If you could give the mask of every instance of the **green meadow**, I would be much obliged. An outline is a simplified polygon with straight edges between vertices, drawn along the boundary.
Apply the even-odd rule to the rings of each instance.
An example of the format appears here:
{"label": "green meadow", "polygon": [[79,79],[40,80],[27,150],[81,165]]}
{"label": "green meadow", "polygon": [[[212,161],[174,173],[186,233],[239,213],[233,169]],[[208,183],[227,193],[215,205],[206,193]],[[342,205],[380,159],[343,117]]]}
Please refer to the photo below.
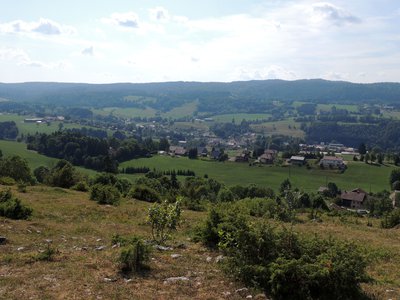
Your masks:
{"label": "green meadow", "polygon": [[[22,116],[15,114],[4,114],[0,116],[0,122],[10,121],[14,121],[18,127],[19,133],[19,137],[22,133],[23,135],[30,134],[35,134],[36,132],[41,133],[45,133],[49,134],[58,130],[59,130],[60,121],[55,121],[48,124],[46,123],[24,123],[24,119],[28,118],[32,118],[32,116]],[[78,124],[63,123],[63,129],[81,128],[82,126]]]}
{"label": "green meadow", "polygon": [[322,170],[316,167],[309,170],[306,167],[292,166],[283,167],[279,166],[250,166],[246,163],[222,162],[218,162],[198,159],[196,160],[190,160],[185,157],[153,156],[155,157],[138,159],[125,162],[120,165],[121,169],[128,166],[133,166],[137,167],[144,166],[162,171],[167,170],[189,169],[194,171],[198,177],[207,174],[209,178],[213,178],[224,183],[230,187],[237,184],[244,185],[254,183],[258,185],[270,187],[277,190],[284,179],[289,178],[293,185],[305,191],[311,192],[315,191],[321,186],[325,186],[327,182],[335,182],[342,189],[351,189],[359,187],[367,191],[377,192],[385,189],[389,189],[389,175],[394,166],[376,166],[358,162],[348,161],[348,169],[342,174],[332,170]]}
{"label": "green meadow", "polygon": [[235,123],[239,125],[242,120],[252,121],[268,119],[272,115],[270,114],[264,114],[266,113],[260,114],[255,114],[241,113],[238,113],[234,114],[224,114],[212,116],[213,120],[217,122],[232,122],[232,120],[235,120]]}
{"label": "green meadow", "polygon": [[[24,143],[19,143],[14,141],[10,141],[0,140],[0,149],[4,156],[17,155],[27,160],[28,163],[32,171],[36,168],[40,166],[44,166],[51,167],[57,163],[58,159],[45,156],[37,153],[38,152],[32,151],[27,149],[27,145]],[[81,167],[77,167],[79,171],[90,176],[96,174],[96,171],[87,169]]]}

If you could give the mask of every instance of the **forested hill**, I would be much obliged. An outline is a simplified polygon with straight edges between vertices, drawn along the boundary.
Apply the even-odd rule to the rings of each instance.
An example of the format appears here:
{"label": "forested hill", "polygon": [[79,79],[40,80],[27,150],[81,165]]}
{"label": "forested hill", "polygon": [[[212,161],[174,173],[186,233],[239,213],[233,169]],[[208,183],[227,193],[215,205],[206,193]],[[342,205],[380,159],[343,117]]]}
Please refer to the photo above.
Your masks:
{"label": "forested hill", "polygon": [[[304,101],[338,103],[375,103],[396,104],[400,103],[400,83],[387,83],[357,84],[348,82],[314,79],[310,80],[284,81],[280,80],[241,81],[228,83],[173,82],[157,83],[127,83],[105,84],[59,83],[34,82],[26,83],[0,84],[0,98],[16,102],[55,103],[68,106],[80,105],[93,106],[149,106],[162,110],[167,110],[191,101],[198,100],[200,104],[199,110],[207,111],[210,104],[215,104],[216,100],[226,102],[230,102],[234,105],[246,102],[261,103],[265,104],[273,100],[288,101]],[[133,100],[125,98],[128,96],[136,96]]]}

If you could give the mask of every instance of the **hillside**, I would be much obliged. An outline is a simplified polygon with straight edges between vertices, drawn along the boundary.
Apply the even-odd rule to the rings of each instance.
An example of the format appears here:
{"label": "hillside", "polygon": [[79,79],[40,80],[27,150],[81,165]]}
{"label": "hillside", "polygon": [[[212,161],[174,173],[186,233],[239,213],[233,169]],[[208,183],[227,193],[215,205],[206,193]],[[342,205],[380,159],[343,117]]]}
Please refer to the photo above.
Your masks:
{"label": "hillside", "polygon": [[[281,80],[241,81],[228,83],[214,82],[190,82],[136,83],[96,84],[35,82],[25,83],[0,84],[0,97],[11,101],[22,102],[49,103],[70,106],[82,105],[100,107],[110,106],[137,107],[149,106],[162,111],[167,111],[198,99],[200,110],[209,111],[212,103],[216,104],[214,100],[230,102],[233,106],[226,111],[245,111],[242,106],[243,103],[264,104],[274,100],[285,101],[306,101],[338,103],[352,103],[356,102],[383,103],[396,104],[400,99],[400,83],[392,83],[359,84],[347,82],[314,79],[308,80],[285,81]],[[126,99],[130,96],[139,96],[133,101]]]}
{"label": "hillside", "polygon": [[[249,290],[242,294],[234,292],[244,285],[225,276],[215,259],[220,253],[212,252],[189,240],[190,232],[205,216],[205,212],[184,211],[184,221],[170,244],[174,250],[163,251],[153,250],[149,271],[131,278],[124,278],[118,271],[117,259],[120,249],[112,246],[111,239],[114,234],[127,235],[139,234],[147,239],[150,235],[150,229],[145,220],[148,203],[125,199],[120,206],[101,206],[88,199],[88,194],[57,188],[36,186],[28,188],[27,194],[14,191],[17,197],[34,209],[33,215],[29,221],[17,221],[0,218],[0,233],[8,238],[6,245],[0,245],[0,296],[5,299],[116,299],[189,299],[241,299],[249,295],[256,296],[261,291]],[[373,282],[363,285],[363,290],[379,299],[397,299],[400,295],[400,279],[398,275],[400,231],[379,229],[378,221],[373,221],[373,227],[366,226],[367,219],[351,217],[323,217],[323,222],[319,223],[312,222],[304,216],[303,221],[294,225],[294,230],[300,234],[315,234],[353,241],[362,246],[369,261],[368,274],[374,278]],[[57,250],[52,261],[41,261],[37,259],[39,253],[45,249],[48,242]],[[172,283],[164,283],[167,278],[186,276],[188,281]],[[181,254],[176,258],[172,258],[170,254]],[[282,224],[269,220],[277,225]]]}

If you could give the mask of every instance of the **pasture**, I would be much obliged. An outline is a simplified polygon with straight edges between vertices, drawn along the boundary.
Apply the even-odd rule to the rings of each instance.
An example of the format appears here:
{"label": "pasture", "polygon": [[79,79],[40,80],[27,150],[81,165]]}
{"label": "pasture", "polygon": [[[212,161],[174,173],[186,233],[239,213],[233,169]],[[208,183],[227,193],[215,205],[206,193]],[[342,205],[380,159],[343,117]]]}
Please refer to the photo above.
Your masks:
{"label": "pasture", "polygon": [[337,184],[339,188],[348,190],[359,187],[367,191],[377,192],[385,189],[389,189],[389,175],[394,166],[376,166],[358,162],[349,161],[347,170],[342,174],[335,170],[324,170],[314,167],[309,170],[304,166],[288,166],[284,167],[278,166],[251,166],[247,163],[223,162],[218,162],[200,159],[190,160],[186,157],[153,156],[155,157],[137,159],[125,162],[120,165],[121,169],[129,166],[136,167],[140,167],[144,166],[161,171],[169,170],[188,169],[193,170],[197,176],[203,176],[206,174],[211,178],[215,179],[229,186],[238,185],[247,185],[252,183],[277,190],[284,179],[289,178],[293,186],[308,192],[315,192],[321,186],[325,186],[327,182],[333,182]]}

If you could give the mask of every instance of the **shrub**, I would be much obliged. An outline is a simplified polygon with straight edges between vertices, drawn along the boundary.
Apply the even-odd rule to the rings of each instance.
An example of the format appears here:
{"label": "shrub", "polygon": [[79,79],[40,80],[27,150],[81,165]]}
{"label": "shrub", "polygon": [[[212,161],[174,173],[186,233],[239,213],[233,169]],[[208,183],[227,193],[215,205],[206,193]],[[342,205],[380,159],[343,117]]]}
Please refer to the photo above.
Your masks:
{"label": "shrub", "polygon": [[39,183],[44,183],[46,182],[48,177],[50,173],[50,169],[44,166],[38,166],[33,172],[34,175],[36,179]]}
{"label": "shrub", "polygon": [[400,225],[400,209],[395,209],[391,212],[386,214],[381,223],[382,228],[392,228],[398,226],[396,225]]}
{"label": "shrub", "polygon": [[10,189],[7,190],[1,191],[0,192],[0,216],[2,216],[13,219],[26,219],[31,216],[32,212],[32,209],[22,204],[19,199],[13,197]]}
{"label": "shrub", "polygon": [[19,183],[17,186],[17,190],[22,193],[26,193],[27,192],[27,188],[26,184],[22,183]]}
{"label": "shrub", "polygon": [[256,286],[265,290],[275,299],[358,299],[361,292],[360,283],[369,280],[366,271],[366,261],[358,247],[352,243],[337,241],[332,239],[326,240],[317,237],[300,239],[296,233],[285,229],[279,231],[266,224],[255,226],[240,227],[235,231],[231,231],[230,238],[233,242],[228,243],[220,242],[219,246],[223,245],[225,251],[229,256],[227,263],[226,270],[248,284]]}
{"label": "shrub", "polygon": [[122,272],[126,273],[137,272],[142,270],[146,268],[146,264],[145,263],[149,261],[150,255],[150,247],[144,243],[142,239],[135,237],[130,241],[129,245],[122,249],[119,259],[120,267]]}
{"label": "shrub", "polygon": [[171,232],[176,230],[180,223],[181,215],[181,199],[179,199],[174,203],[168,203],[165,201],[160,204],[156,203],[152,205],[149,209],[148,216],[148,221],[151,226],[152,230],[152,237],[154,241],[161,244],[165,243],[170,237]]}
{"label": "shrub", "polygon": [[42,261],[51,261],[53,260],[54,256],[57,252],[58,251],[54,248],[48,243],[45,250],[42,252],[37,256],[37,260]]}
{"label": "shrub", "polygon": [[136,199],[145,201],[150,202],[158,202],[162,199],[161,198],[158,192],[151,188],[143,185],[138,185],[133,188],[130,193],[130,197]]}
{"label": "shrub", "polygon": [[17,183],[16,182],[13,178],[7,176],[4,176],[0,177],[0,184],[2,185],[11,186]]}
{"label": "shrub", "polygon": [[120,198],[120,194],[118,190],[113,186],[108,185],[96,184],[91,188],[90,195],[90,199],[95,201],[100,204],[106,204],[117,205],[119,202]]}
{"label": "shrub", "polygon": [[81,181],[79,182],[70,188],[76,191],[85,192],[86,192],[90,189],[89,188],[88,184],[84,181]]}

